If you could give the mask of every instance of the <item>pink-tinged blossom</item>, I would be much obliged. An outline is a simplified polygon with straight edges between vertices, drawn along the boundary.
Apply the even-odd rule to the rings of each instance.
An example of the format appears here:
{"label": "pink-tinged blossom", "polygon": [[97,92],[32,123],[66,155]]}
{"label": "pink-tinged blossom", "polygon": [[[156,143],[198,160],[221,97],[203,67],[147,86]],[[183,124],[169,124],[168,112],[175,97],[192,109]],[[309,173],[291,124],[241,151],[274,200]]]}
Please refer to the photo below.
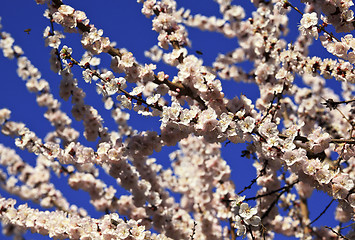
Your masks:
{"label": "pink-tinged blossom", "polygon": [[299,30],[300,30],[302,34],[306,35],[310,35],[314,37],[316,39],[318,39],[318,27],[317,29],[318,20],[317,13],[313,12],[311,13],[307,13],[303,14],[302,18],[300,22]]}
{"label": "pink-tinged blossom", "polygon": [[92,77],[93,77],[93,73],[92,70],[88,69],[86,69],[82,72],[83,76],[84,79],[86,81],[84,82],[91,83]]}
{"label": "pink-tinged blossom", "polygon": [[199,111],[195,108],[191,108],[193,109],[183,109],[179,116],[179,123],[183,124],[187,126],[189,125],[192,120],[196,117]]}
{"label": "pink-tinged blossom", "polygon": [[240,196],[234,201],[233,202],[232,207],[232,211],[235,215],[233,217],[233,224],[234,226],[237,230],[237,236],[241,236],[246,234],[246,230],[248,225],[255,226],[259,226],[261,221],[260,217],[256,215],[257,213],[257,209],[255,208],[250,208],[248,204],[244,202],[241,201],[243,201],[245,197],[240,197]]}
{"label": "pink-tinged blossom", "polygon": [[112,95],[116,94],[119,91],[120,87],[119,80],[118,78],[114,78],[106,82],[105,83],[105,89],[108,95]]}
{"label": "pink-tinged blossom", "polygon": [[331,180],[334,175],[334,172],[330,170],[329,169],[329,165],[327,164],[323,164],[321,168],[315,173],[315,179],[321,184],[328,184]]}
{"label": "pink-tinged blossom", "polygon": [[155,62],[159,62],[162,58],[163,57],[163,53],[162,49],[159,48],[159,46],[155,45],[147,51],[144,52],[144,55],[149,58],[153,61]]}
{"label": "pink-tinged blossom", "polygon": [[[4,233],[18,237],[26,230],[62,239],[170,239],[230,239],[234,230],[236,235],[257,239],[270,238],[276,233],[308,240],[313,234],[322,239],[337,238],[336,234],[323,226],[312,226],[312,232],[304,231],[303,227],[312,224],[306,213],[302,214],[300,201],[309,198],[315,188],[338,201],[334,219],[343,222],[350,221],[355,208],[354,181],[354,164],[355,146],[352,141],[354,132],[352,124],[354,83],[355,41],[351,34],[344,35],[340,41],[327,33],[320,37],[321,43],[336,59],[308,55],[312,40],[325,29],[318,25],[318,16],[314,9],[322,13],[323,26],[332,25],[337,31],[349,32],[354,30],[352,1],[308,1],[298,28],[301,34],[291,44],[281,37],[289,32],[287,11],[293,11],[289,2],[273,1],[269,5],[257,0],[256,10],[245,19],[246,13],[242,6],[233,6],[229,0],[216,0],[221,17],[196,14],[182,8],[173,0],[140,0],[143,14],[150,19],[152,29],[157,32],[155,47],[144,53],[154,61],[162,60],[177,70],[167,72],[158,65],[136,61],[135,54],[124,49],[120,42],[114,43],[88,19],[85,12],[55,1],[37,1],[38,4],[48,3],[48,8],[43,15],[54,24],[43,31],[44,43],[51,47],[49,59],[51,69],[60,76],[59,96],[72,105],[69,115],[60,109],[62,104],[51,91],[50,85],[8,33],[0,31],[0,47],[5,57],[16,60],[18,76],[25,81],[26,88],[35,95],[37,105],[44,109],[44,116],[53,128],[41,140],[29,126],[12,120],[8,108],[0,109],[1,133],[14,139],[15,147],[36,154],[35,166],[31,166],[16,155],[15,151],[0,145],[0,177],[4,190],[19,197],[37,202],[44,208],[56,208],[56,211],[42,211],[23,205],[16,207],[12,199],[0,199],[0,211]],[[257,189],[255,207],[236,192],[249,186],[234,186],[230,162],[223,160],[221,150],[248,141],[247,145],[235,156],[247,157],[256,170],[256,175],[250,177]],[[209,52],[191,51],[186,26],[219,33],[226,37],[238,39],[238,46],[226,53],[220,53],[215,61],[206,65],[203,61]],[[68,203],[59,189],[50,183],[51,173],[67,178],[69,186],[76,190],[85,191],[95,209],[106,213],[99,219],[89,217],[86,211]],[[117,125],[117,129],[110,129],[95,107],[86,102],[86,92],[79,87],[84,82],[90,83],[93,79],[96,83],[87,87],[97,88],[97,92]],[[226,97],[222,89],[225,79],[256,84],[261,97],[252,100],[243,95]],[[156,131],[141,131],[130,126],[130,109],[145,117],[156,116],[162,126]],[[81,34],[82,47],[86,50],[81,59],[75,59],[72,48],[76,45],[60,46],[65,34]],[[179,148],[170,154],[171,166],[162,166],[153,154],[178,143]],[[123,196],[113,187],[102,181],[100,167],[128,194]],[[342,93],[333,91],[325,79],[342,80]],[[83,129],[82,134],[71,127],[73,120],[81,122]],[[112,57],[110,67],[102,60],[106,52]],[[260,230],[261,216],[263,225],[269,229],[267,233]],[[81,136],[95,143],[85,146]],[[303,79],[302,87],[294,78],[295,74]],[[244,62],[251,62],[251,69],[244,69]],[[220,221],[230,221],[230,226],[221,226]],[[182,197],[176,199],[171,196],[171,191]],[[56,30],[58,25],[64,28],[62,33]],[[278,198],[278,189],[286,189]],[[281,207],[287,215],[279,215]],[[352,239],[352,232],[343,234]],[[82,76],[74,78],[81,70]],[[150,233],[152,227],[158,233]],[[334,160],[334,151],[339,155]],[[124,215],[124,220],[117,213]]]}
{"label": "pink-tinged blossom", "polygon": [[249,219],[254,215],[257,213],[257,209],[255,208],[250,208],[248,204],[246,203],[242,203],[240,206],[239,212],[240,216],[244,219]]}
{"label": "pink-tinged blossom", "polygon": [[248,115],[245,119],[238,121],[238,123],[242,131],[245,132],[251,133],[254,130],[255,126],[255,119],[249,116]]}
{"label": "pink-tinged blossom", "polygon": [[58,8],[58,12],[64,15],[71,15],[73,14],[75,10],[71,6],[67,5],[62,5]]}
{"label": "pink-tinged blossom", "polygon": [[77,9],[74,13],[74,16],[77,21],[81,22],[87,19],[85,12],[78,10]]}
{"label": "pink-tinged blossom", "polygon": [[135,87],[130,93],[130,95],[136,96],[143,92],[144,86],[137,86],[139,87]]}
{"label": "pink-tinged blossom", "polygon": [[58,12],[56,12],[52,15],[55,22],[59,23],[68,28],[75,28],[77,25],[76,19],[74,15],[74,11],[75,11],[71,6],[62,4],[58,9]]}
{"label": "pink-tinged blossom", "polygon": [[151,105],[156,103],[159,99],[160,98],[160,94],[157,94],[153,96],[149,96],[146,101],[147,103],[147,104]]}
{"label": "pink-tinged blossom", "polygon": [[307,160],[303,166],[303,170],[305,174],[309,175],[313,175],[322,167],[320,162],[318,161],[314,161],[308,160],[308,162]]}
{"label": "pink-tinged blossom", "polygon": [[296,149],[294,150],[289,150],[287,151],[283,154],[283,158],[288,166],[290,166],[299,161],[305,160],[307,159],[306,154],[306,150],[302,149]]}
{"label": "pink-tinged blossom", "polygon": [[121,103],[119,104],[123,105],[121,106],[130,110],[132,109],[132,103],[131,98],[130,100],[127,96],[123,95],[119,95],[115,98]]}
{"label": "pink-tinged blossom", "polygon": [[10,115],[11,111],[7,109],[3,109],[5,108],[1,109],[0,110],[0,125],[4,123],[6,120],[10,118]]}
{"label": "pink-tinged blossom", "polygon": [[267,120],[266,122],[261,125],[260,129],[260,133],[264,136],[268,138],[273,137],[275,137],[279,132],[276,124]]}
{"label": "pink-tinged blossom", "polygon": [[156,0],[146,0],[148,1],[144,1],[142,10],[141,10],[144,15],[149,18],[150,16],[154,15],[154,13],[153,9],[156,3]]}
{"label": "pink-tinged blossom", "polygon": [[102,37],[103,33],[103,29],[99,29],[99,30],[94,27],[90,29],[90,32],[84,32],[82,36],[81,42],[84,48],[91,52],[93,54],[98,54],[108,49],[110,45],[110,42],[108,38]]}
{"label": "pink-tinged blossom", "polygon": [[209,125],[212,124],[215,126],[217,125],[218,121],[216,120],[217,116],[215,112],[212,108],[208,108],[208,109],[201,112],[198,117],[198,121],[196,127],[198,129],[203,129]]}
{"label": "pink-tinged blossom", "polygon": [[227,131],[226,130],[232,122],[233,120],[234,115],[231,113],[222,113],[220,117],[219,125],[220,125],[222,133],[223,132]]}
{"label": "pink-tinged blossom", "polygon": [[43,34],[43,36],[45,39],[45,45],[54,48],[59,48],[60,44],[61,44],[61,40],[59,40],[66,37],[58,31],[54,31],[53,33],[50,32],[50,28],[48,25]]}
{"label": "pink-tinged blossom", "polygon": [[236,236],[242,236],[244,237],[246,233],[246,226],[247,225],[243,224],[243,220],[238,216],[237,215],[234,219],[234,225],[233,223],[234,228],[238,229],[237,230],[236,234],[238,235]]}
{"label": "pink-tinged blossom", "polygon": [[340,199],[344,198],[348,195],[350,191],[354,186],[354,180],[350,178],[348,174],[340,173],[332,179],[332,188],[334,195],[335,198]]}
{"label": "pink-tinged blossom", "polygon": [[154,81],[155,78],[154,73],[155,68],[156,70],[156,65],[152,64],[145,64],[143,69],[142,67],[139,72],[139,79],[140,77],[143,81],[145,83]]}
{"label": "pink-tinged blossom", "polygon": [[258,216],[255,215],[253,216],[252,217],[248,219],[244,219],[244,220],[247,225],[258,226],[259,226],[261,222],[261,218]]}
{"label": "pink-tinged blossom", "polygon": [[308,143],[310,147],[314,152],[315,153],[319,153],[323,151],[327,148],[328,148],[330,140],[331,140],[330,136],[328,133],[321,131],[323,130],[319,127],[313,131],[309,136],[309,143]]}

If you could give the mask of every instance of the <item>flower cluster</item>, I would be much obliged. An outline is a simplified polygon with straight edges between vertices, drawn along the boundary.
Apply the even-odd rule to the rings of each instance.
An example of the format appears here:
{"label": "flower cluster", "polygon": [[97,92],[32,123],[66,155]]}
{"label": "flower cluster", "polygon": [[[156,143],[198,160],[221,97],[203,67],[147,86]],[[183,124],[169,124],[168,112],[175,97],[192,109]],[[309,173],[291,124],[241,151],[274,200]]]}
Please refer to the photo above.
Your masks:
{"label": "flower cluster", "polygon": [[318,25],[317,27],[318,20],[317,13],[313,12],[311,13],[307,13],[303,14],[303,16],[300,22],[300,26],[299,29],[302,34],[309,35],[313,36],[316,40],[318,37]]}
{"label": "flower cluster", "polygon": [[132,220],[126,222],[116,214],[105,215],[105,218],[99,220],[88,217],[81,218],[80,216],[76,215],[67,214],[63,212],[58,212],[40,211],[30,208],[25,205],[21,205],[16,208],[13,206],[17,203],[13,200],[9,200],[1,199],[0,204],[2,210],[1,213],[1,217],[7,224],[11,224],[29,229],[34,232],[39,233],[43,235],[47,235],[52,238],[62,239],[66,238],[75,239],[85,239],[89,238],[106,239],[127,239],[131,238],[138,239],[171,239],[161,235],[157,235],[145,230],[144,226],[139,225],[139,222]]}
{"label": "flower cluster", "polygon": [[250,208],[248,204],[244,202],[240,202],[242,201],[244,197],[239,197],[238,199],[233,202],[232,208],[232,212],[235,214],[233,218],[234,222],[234,227],[237,228],[237,235],[240,236],[245,235],[246,233],[247,226],[252,226],[256,227],[260,225],[261,220],[259,216],[255,215],[257,214],[257,209],[255,208]]}
{"label": "flower cluster", "polygon": [[[303,0],[306,5],[304,10],[286,0],[261,1],[253,0],[256,9],[249,15],[249,9],[226,0],[216,0],[221,17],[193,14],[191,10],[182,8],[173,0],[139,0],[142,14],[151,21],[151,29],[157,33],[155,42],[144,55],[156,63],[140,63],[140,58],[128,49],[120,48],[87,18],[86,13],[58,0],[36,0],[36,4],[46,4],[45,16],[50,22],[43,32],[44,45],[51,48],[49,57],[50,67],[60,78],[58,95],[71,106],[68,115],[40,71],[29,59],[11,36],[0,28],[0,47],[5,58],[16,60],[18,76],[23,79],[28,91],[35,94],[37,105],[44,108],[44,116],[54,128],[42,139],[29,124],[14,121],[10,110],[4,106],[0,109],[0,129],[4,136],[13,138],[14,146],[35,155],[36,161],[33,166],[23,159],[12,149],[0,144],[0,188],[30,203],[16,206],[16,199],[0,196],[0,219],[5,233],[19,238],[27,230],[58,239],[235,239],[240,236],[256,239],[273,239],[277,233],[302,239],[334,239],[339,237],[352,239],[355,231],[340,232],[342,225],[354,220],[355,200],[355,85],[355,40],[350,32],[355,27],[351,1]],[[238,41],[235,48],[226,53],[220,53],[211,64],[205,64],[204,53],[191,50],[191,41],[188,34],[189,27],[221,34]],[[338,227],[321,226],[315,223],[329,207],[313,220],[312,207],[308,203],[315,189],[337,201],[334,217],[339,223]],[[51,183],[51,173],[63,178],[71,189],[86,192],[92,206],[103,215],[99,218],[90,217],[89,212],[69,202],[60,188]],[[224,80],[228,79],[258,86],[258,99],[241,94],[229,97]],[[256,175],[249,178],[250,185],[241,186],[232,166],[244,166],[244,161],[255,167]],[[86,88],[94,88],[117,125],[113,129],[103,113],[92,101]],[[289,15],[291,11],[299,14],[298,36],[289,44],[283,36],[288,33]],[[320,41],[326,51],[333,55],[332,59],[309,55],[312,41]],[[81,59],[72,43],[61,44],[69,34],[79,34],[83,50]],[[147,130],[139,130],[130,125],[130,111],[138,112],[141,125]],[[224,152],[237,144],[244,149],[240,152],[233,148],[233,159],[223,160]],[[165,152],[174,147],[169,156],[170,162],[155,159],[159,152]],[[147,128],[145,118],[161,123],[158,131]],[[339,81],[342,89],[336,91],[328,85],[332,81]],[[327,25],[332,25],[339,34],[348,33],[340,37],[328,31]],[[74,120],[82,124],[82,132],[71,127]],[[33,208],[31,202],[40,204],[41,210]],[[249,189],[254,189],[255,195],[251,196]],[[170,66],[166,69],[161,67],[163,63]],[[113,180],[110,184],[103,175]],[[240,155],[249,159],[241,161]]]}

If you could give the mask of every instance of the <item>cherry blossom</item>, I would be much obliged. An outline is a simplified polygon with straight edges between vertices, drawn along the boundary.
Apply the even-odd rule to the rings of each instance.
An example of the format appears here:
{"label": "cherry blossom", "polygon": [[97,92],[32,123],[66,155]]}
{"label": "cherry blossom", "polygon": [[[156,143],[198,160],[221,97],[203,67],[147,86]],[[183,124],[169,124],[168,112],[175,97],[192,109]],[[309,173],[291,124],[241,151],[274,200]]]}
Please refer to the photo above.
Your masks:
{"label": "cherry blossom", "polygon": [[[5,32],[7,22],[0,26],[0,47],[5,58],[14,60],[9,64],[17,65],[17,74],[23,81],[28,91],[34,94],[38,106],[44,109],[44,116],[53,129],[41,137],[25,118],[23,123],[18,121],[14,109],[9,110],[4,102],[0,110],[0,132],[11,141],[17,150],[30,152],[37,158],[33,166],[10,148],[0,144],[0,187],[15,198],[21,198],[28,204],[16,204],[16,200],[6,195],[0,197],[0,218],[4,233],[19,238],[28,230],[57,239],[234,239],[241,236],[251,239],[277,239],[277,234],[304,239],[353,239],[355,229],[345,225],[354,220],[355,198],[355,165],[354,82],[355,42],[352,32],[354,25],[353,1],[304,0],[295,5],[287,0],[260,1],[252,0],[253,11],[241,2],[235,3],[230,0],[216,0],[219,16],[207,16],[184,8],[177,0],[137,0],[138,5],[155,35],[154,43],[149,45],[144,59],[133,49],[128,49],[111,33],[97,27],[96,19],[73,5],[64,3],[60,0],[36,0],[35,3],[47,8],[43,15],[47,24],[41,37],[48,50],[49,67],[58,79],[47,81],[39,69],[45,65],[36,67],[10,33]],[[217,54],[212,62],[205,61],[204,50],[197,50],[193,37],[195,28],[232,39],[234,46],[227,52]],[[101,217],[91,217],[91,213],[69,202],[58,186],[51,183],[53,173],[71,188],[84,192],[90,203]],[[226,80],[254,85],[258,95],[257,99],[241,94],[230,96]],[[315,190],[332,200],[317,217],[309,203]],[[245,186],[233,178],[242,162],[255,168],[255,173]],[[339,226],[322,225],[316,222],[334,203],[334,219]],[[90,87],[99,95],[105,109],[110,111],[115,128],[91,97]],[[317,41],[330,58],[310,51]],[[140,131],[131,126],[131,118],[139,117]],[[300,34],[291,41],[286,34],[297,29]],[[160,125],[154,130],[147,126],[148,119]],[[71,36],[77,36],[83,50],[76,47]],[[115,22],[111,22],[123,38],[127,37]],[[295,12],[297,25],[292,26],[289,18]],[[233,157],[224,159],[226,151],[233,149]],[[340,90],[330,87],[330,82],[339,82]],[[53,83],[59,86],[58,92],[52,92]],[[106,181],[101,177],[103,173],[113,181]],[[170,156],[164,160],[160,152]],[[237,143],[243,150],[234,150]],[[37,202],[42,208],[32,207]]]}

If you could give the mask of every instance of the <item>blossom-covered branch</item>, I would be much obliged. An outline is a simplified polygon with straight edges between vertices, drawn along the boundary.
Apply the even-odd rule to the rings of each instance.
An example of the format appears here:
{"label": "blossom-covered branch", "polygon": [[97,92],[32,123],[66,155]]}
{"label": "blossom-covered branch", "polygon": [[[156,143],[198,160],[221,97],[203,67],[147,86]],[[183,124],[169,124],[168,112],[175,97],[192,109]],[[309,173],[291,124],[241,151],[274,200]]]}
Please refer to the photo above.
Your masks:
{"label": "blossom-covered branch", "polygon": [[[44,19],[49,24],[43,31],[44,45],[51,49],[48,66],[59,78],[58,100],[50,88],[51,83],[44,80],[40,71],[9,34],[0,28],[0,44],[4,57],[17,60],[17,75],[25,81],[27,89],[35,94],[38,105],[46,108],[44,116],[55,129],[41,138],[28,124],[15,121],[11,115],[12,110],[3,105],[0,111],[1,133],[8,138],[13,138],[14,147],[36,154],[34,166],[24,161],[13,149],[0,145],[0,163],[6,171],[0,170],[0,186],[4,191],[29,202],[18,206],[12,197],[0,197],[0,219],[8,235],[21,236],[27,230],[54,238],[89,239],[234,239],[240,236],[256,239],[272,239],[278,234],[306,239],[334,239],[338,237],[353,239],[355,228],[340,234],[341,224],[354,220],[355,202],[355,69],[355,41],[351,32],[354,28],[352,1],[305,0],[298,4],[283,0],[251,0],[254,9],[233,4],[231,0],[216,0],[220,16],[204,16],[183,8],[175,0],[138,0],[137,4],[156,35],[154,46],[144,53],[150,60],[140,63],[134,49],[127,50],[112,40],[118,36],[99,29],[86,13],[60,0],[36,0],[36,4],[45,6]],[[219,53],[212,63],[204,63],[202,51],[191,50],[193,40],[188,33],[189,28],[206,30],[231,39],[236,43],[227,53]],[[315,189],[337,203],[334,218],[340,225],[333,228],[319,225],[317,220],[330,210],[330,203],[312,222],[310,218],[312,193]],[[90,212],[71,203],[60,188],[51,183],[52,172],[65,178],[64,182],[72,189],[87,192],[91,204],[101,217],[92,217]],[[257,86],[258,97],[235,94],[229,98],[225,84],[228,79]],[[90,88],[95,88],[116,125],[112,129],[101,110],[87,98]],[[241,166],[245,161],[254,167],[256,174],[247,179],[248,184],[242,186],[232,166]],[[286,35],[289,31],[288,20],[293,12],[297,13],[299,26],[290,26],[300,33],[291,42]],[[325,58],[321,55],[309,54],[313,41],[318,41],[334,58]],[[132,112],[137,112],[142,130],[135,129],[129,120]],[[61,43],[71,34],[79,36],[83,51],[73,42]],[[225,158],[224,151],[242,145],[243,151],[233,153],[233,159]],[[161,150],[169,151],[170,162],[154,159]],[[147,118],[161,125],[155,132],[144,122]],[[61,107],[62,100],[72,107],[68,114]],[[341,90],[334,91],[331,82],[341,84]],[[339,36],[330,32],[328,27],[333,26]],[[80,122],[78,130],[74,129],[73,121]],[[112,183],[106,182],[105,173]],[[38,202],[41,209],[33,207]]]}

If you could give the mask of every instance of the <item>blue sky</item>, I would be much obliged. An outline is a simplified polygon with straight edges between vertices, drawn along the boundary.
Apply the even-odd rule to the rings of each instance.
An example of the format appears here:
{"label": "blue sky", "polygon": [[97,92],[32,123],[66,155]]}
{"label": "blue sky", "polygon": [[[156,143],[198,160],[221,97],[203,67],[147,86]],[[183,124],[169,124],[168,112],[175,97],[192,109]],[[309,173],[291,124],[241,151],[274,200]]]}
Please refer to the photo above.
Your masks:
{"label": "blue sky", "polygon": [[[95,26],[104,30],[104,35],[117,42],[118,48],[125,48],[132,52],[139,63],[151,63],[149,59],[144,56],[144,51],[156,44],[157,33],[151,30],[151,20],[140,13],[141,4],[131,0],[113,0],[99,1],[89,0],[83,1],[73,0],[64,2],[69,4],[75,8],[86,12],[87,16]],[[50,48],[44,46],[42,35],[43,30],[49,25],[49,21],[42,16],[45,8],[44,6],[37,6],[34,0],[18,0],[16,1],[3,1],[0,10],[0,15],[2,19],[3,31],[9,32],[15,40],[15,44],[20,45],[29,59],[42,72],[42,78],[46,79],[51,85],[52,93],[59,99],[58,88],[61,77],[50,71],[49,66],[49,56]],[[4,58],[1,53],[0,62],[2,88],[0,88],[0,108],[9,108],[12,112],[12,120],[23,122],[42,139],[52,127],[43,117],[45,109],[37,106],[34,94],[29,93],[26,89],[25,84],[16,74],[16,61]],[[236,48],[238,43],[236,39],[227,39],[219,33],[202,32],[197,29],[188,28],[192,46],[188,53],[193,53],[197,50],[203,53],[202,57],[205,65],[211,65],[218,53],[225,53]],[[249,184],[255,175],[255,169],[251,166],[253,161],[240,157],[241,151],[245,149],[245,145],[228,144],[222,147],[222,155],[232,167],[232,177],[235,181],[237,192]],[[190,8],[193,15],[199,13],[209,16],[215,15],[221,17],[216,3],[211,0],[177,0],[178,7]],[[112,129],[116,128],[110,116],[110,112],[104,109],[100,98],[96,93],[94,84],[86,84],[78,75],[79,86],[87,92],[86,102],[93,105],[98,109],[105,120],[105,125]],[[228,98],[243,93],[255,102],[258,95],[258,90],[257,86],[227,81],[223,81],[224,92]],[[135,129],[142,130],[152,130],[159,131],[159,122],[157,118],[145,118],[132,113],[130,122]],[[310,219],[314,219],[325,207],[331,200],[326,194],[315,192],[310,202]],[[53,181],[62,189],[67,198],[79,205],[88,206],[88,201],[82,201],[82,197],[85,193],[73,191],[67,186],[65,178],[57,179]],[[78,34],[69,34],[62,43],[73,48],[73,55],[79,58],[83,52]],[[292,10],[290,21],[290,34],[285,38],[289,41],[296,39],[298,32],[296,28],[301,16]],[[335,226],[333,215],[335,203],[333,203],[332,208],[316,222],[314,226],[326,225]],[[170,163],[167,155],[176,147],[169,147],[154,155],[160,163],[166,166]],[[311,55],[320,54],[321,57],[329,56],[318,42],[310,50]],[[17,153],[30,163],[35,163],[35,156],[26,152],[16,149]],[[234,1],[235,4],[243,2],[242,6],[246,7],[247,16],[251,16],[251,12],[256,10],[249,1]],[[14,148],[13,139],[0,135],[0,143]],[[159,63],[157,69],[165,71],[172,76],[176,74],[176,70]],[[70,115],[71,103],[63,101],[62,108]],[[331,87],[338,91],[340,85],[333,79],[328,80]],[[109,67],[110,56],[102,55],[103,66]],[[255,187],[243,193],[248,197],[254,196],[257,189]],[[74,120],[73,127],[83,131],[82,123]],[[36,235],[26,234],[26,239],[41,239]],[[92,206],[88,211],[95,217],[100,217],[101,213],[94,213]],[[5,193],[0,188],[0,194],[4,196],[10,196]],[[28,34],[23,31],[31,27],[31,32]],[[56,24],[54,29],[61,30]],[[39,207],[34,204],[30,206]]]}

